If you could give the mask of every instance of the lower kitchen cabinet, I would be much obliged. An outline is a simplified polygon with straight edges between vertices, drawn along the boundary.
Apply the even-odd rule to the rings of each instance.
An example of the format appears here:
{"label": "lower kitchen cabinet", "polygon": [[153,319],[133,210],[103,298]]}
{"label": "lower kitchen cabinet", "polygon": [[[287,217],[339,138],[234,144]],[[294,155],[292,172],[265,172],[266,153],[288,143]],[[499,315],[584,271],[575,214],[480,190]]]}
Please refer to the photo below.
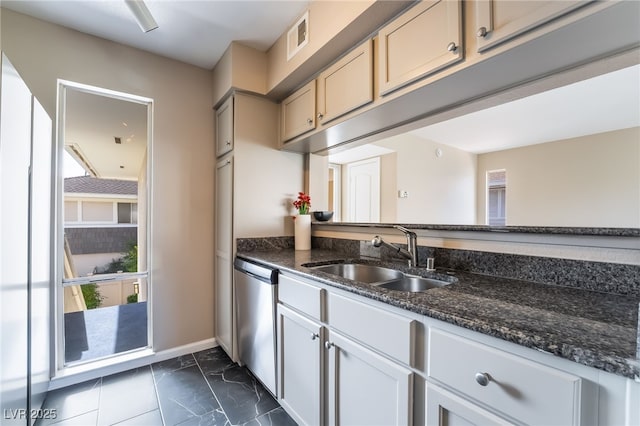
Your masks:
{"label": "lower kitchen cabinet", "polygon": [[640,387],[632,380],[515,345],[511,343],[426,317],[420,318],[380,302],[349,294],[320,282],[292,275],[280,274],[280,282],[283,286],[278,305],[278,368],[281,406],[301,425],[408,425],[419,424],[447,426],[524,424],[541,425],[637,425],[640,417],[637,404]]}
{"label": "lower kitchen cabinet", "polygon": [[325,343],[328,357],[328,375],[327,379],[328,395],[328,425],[412,425],[413,399],[413,374],[410,370],[391,361],[339,334],[331,331]]}
{"label": "lower kitchen cabinet", "polygon": [[324,331],[321,325],[298,314],[282,305],[278,305],[278,347],[279,393],[280,403],[297,423],[303,425],[318,425],[323,424],[322,402],[323,380],[323,337]]}
{"label": "lower kitchen cabinet", "polygon": [[510,425],[511,423],[475,405],[470,402],[440,388],[434,385],[428,384],[426,394],[426,425],[453,426],[469,426],[480,425],[484,426],[495,425]]}
{"label": "lower kitchen cabinet", "polygon": [[[279,282],[282,286],[278,307],[278,351],[279,403],[300,425],[411,425],[413,418],[413,390],[414,374],[408,367],[394,361],[378,350],[378,345],[371,346],[367,334],[354,333],[351,329],[341,330],[339,319],[354,313],[357,306],[335,298],[326,297],[332,294],[306,281],[280,274]],[[389,313],[382,310],[373,310],[365,316],[373,324],[379,324],[376,314],[389,321]],[[332,323],[323,313],[326,302],[335,305],[328,309],[337,324]],[[389,335],[388,330],[379,329],[383,336]]]}

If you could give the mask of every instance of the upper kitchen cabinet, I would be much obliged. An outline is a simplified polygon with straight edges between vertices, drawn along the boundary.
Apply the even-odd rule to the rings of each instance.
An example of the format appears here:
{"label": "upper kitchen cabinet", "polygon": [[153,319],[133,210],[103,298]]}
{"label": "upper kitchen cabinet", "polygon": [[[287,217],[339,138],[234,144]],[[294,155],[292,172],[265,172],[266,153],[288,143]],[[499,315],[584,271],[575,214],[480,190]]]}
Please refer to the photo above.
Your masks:
{"label": "upper kitchen cabinet", "polygon": [[287,141],[316,128],[315,112],[316,106],[316,80],[312,80],[283,101],[281,105],[281,129],[282,141]]}
{"label": "upper kitchen cabinet", "polygon": [[443,68],[463,60],[461,2],[457,0],[431,0],[421,2],[379,31],[379,93],[383,95]]}
{"label": "upper kitchen cabinet", "polygon": [[478,51],[481,52],[543,25],[554,19],[566,14],[591,2],[591,0],[571,0],[559,1],[555,0],[541,1],[478,0],[476,0],[476,20],[475,33],[478,38]]}
{"label": "upper kitchen cabinet", "polygon": [[361,106],[373,101],[373,74],[372,41],[370,39],[346,55],[330,67],[321,73],[317,79],[317,119],[320,124],[324,124]]}
{"label": "upper kitchen cabinet", "polygon": [[234,123],[233,104],[233,96],[230,96],[216,111],[216,157],[219,157],[232,150],[233,148],[234,133],[233,128]]}

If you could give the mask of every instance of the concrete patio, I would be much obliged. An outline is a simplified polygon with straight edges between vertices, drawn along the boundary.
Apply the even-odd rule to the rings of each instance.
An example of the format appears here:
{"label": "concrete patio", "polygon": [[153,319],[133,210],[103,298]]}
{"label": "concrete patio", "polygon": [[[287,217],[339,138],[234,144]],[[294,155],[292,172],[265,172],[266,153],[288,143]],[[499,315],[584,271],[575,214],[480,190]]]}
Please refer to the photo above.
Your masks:
{"label": "concrete patio", "polygon": [[64,314],[65,342],[65,363],[71,363],[97,359],[139,348],[147,347],[147,302],[141,302],[68,313]]}

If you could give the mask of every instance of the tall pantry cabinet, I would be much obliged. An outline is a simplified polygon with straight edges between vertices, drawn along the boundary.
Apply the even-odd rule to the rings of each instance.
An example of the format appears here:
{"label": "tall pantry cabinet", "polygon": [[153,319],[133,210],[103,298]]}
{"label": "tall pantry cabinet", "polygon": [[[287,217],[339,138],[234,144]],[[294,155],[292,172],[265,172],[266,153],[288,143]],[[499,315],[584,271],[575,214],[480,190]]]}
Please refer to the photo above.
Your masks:
{"label": "tall pantry cabinet", "polygon": [[287,236],[293,235],[293,208],[292,203],[303,188],[303,155],[278,150],[279,106],[267,99],[254,95],[236,91],[216,108],[216,149],[217,157],[215,179],[215,252],[214,275],[215,313],[215,337],[217,342],[234,361],[238,361],[236,348],[233,273],[233,262],[236,251],[236,238]]}

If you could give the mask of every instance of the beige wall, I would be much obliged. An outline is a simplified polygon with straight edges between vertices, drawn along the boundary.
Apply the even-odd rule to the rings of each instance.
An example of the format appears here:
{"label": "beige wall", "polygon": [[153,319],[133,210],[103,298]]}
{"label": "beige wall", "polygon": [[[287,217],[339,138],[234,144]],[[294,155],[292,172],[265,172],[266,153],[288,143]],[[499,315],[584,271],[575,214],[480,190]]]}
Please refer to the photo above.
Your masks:
{"label": "beige wall", "polygon": [[[394,192],[387,191],[394,199],[381,200],[382,204],[395,202],[397,207],[395,223],[464,224],[475,224],[476,155],[414,136],[410,134],[403,134],[375,144],[395,150],[397,158],[397,186]],[[408,198],[397,198],[397,190],[408,191]],[[437,148],[442,149],[442,156],[438,158],[435,154]]]}
{"label": "beige wall", "polygon": [[328,185],[329,177],[329,167],[328,156],[324,156],[311,154],[308,154],[308,165],[305,173],[307,177],[308,183],[304,189],[311,197],[311,211],[328,211],[329,189]]}
{"label": "beige wall", "polygon": [[214,68],[212,75],[213,86],[212,90],[213,96],[213,104],[216,105],[223,100],[233,87],[259,94],[266,94],[267,64],[267,57],[265,53],[243,45],[234,41],[229,46]]}
{"label": "beige wall", "polygon": [[253,237],[260,237],[293,235],[293,222],[291,217],[294,213],[292,202],[296,199],[298,191],[303,191],[303,155],[278,150],[278,105],[268,100],[251,95],[236,93],[234,100],[234,234],[234,238]]}
{"label": "beige wall", "polygon": [[164,350],[213,337],[213,168],[213,119],[211,89],[211,72],[41,21],[3,9],[1,26],[2,48],[19,71],[36,97],[55,121],[57,78],[152,98],[154,102],[153,144],[151,158],[153,170],[150,180],[153,189],[151,213],[152,243],[152,311],[154,323],[154,349]]}
{"label": "beige wall", "polygon": [[488,170],[507,169],[507,184],[506,205],[507,225],[594,227],[640,227],[640,128],[633,128],[479,155],[478,160],[478,216],[480,223],[484,223],[485,211],[485,175]]}
{"label": "beige wall", "polygon": [[394,152],[380,157],[380,198],[381,202],[380,211],[380,223],[398,223],[397,217],[398,203],[397,193],[398,189],[398,182],[397,184],[398,174],[397,159],[398,155]]}
{"label": "beige wall", "polygon": [[271,90],[316,53],[332,39],[372,5],[376,1],[372,0],[348,1],[337,2],[331,1],[314,1],[309,4],[309,43],[299,51],[291,60],[287,60],[287,29],[267,52],[268,67],[267,90]]}

